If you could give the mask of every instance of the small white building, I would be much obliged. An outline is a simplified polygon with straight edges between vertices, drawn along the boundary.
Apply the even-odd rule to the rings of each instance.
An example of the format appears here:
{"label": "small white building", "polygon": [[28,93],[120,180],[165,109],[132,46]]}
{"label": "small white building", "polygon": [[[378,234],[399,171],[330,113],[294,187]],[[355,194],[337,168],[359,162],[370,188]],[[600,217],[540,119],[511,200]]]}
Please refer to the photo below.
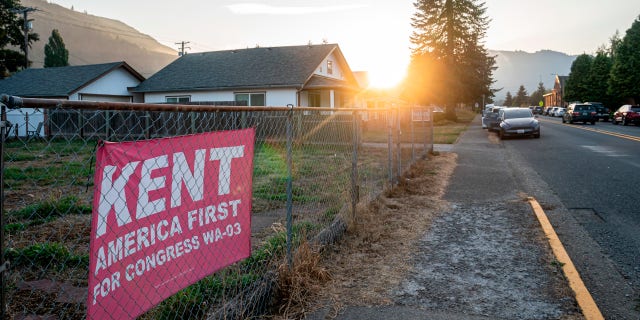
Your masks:
{"label": "small white building", "polygon": [[337,44],[273,47],[266,47],[187,54],[181,57],[140,84],[133,92],[143,94],[145,103],[232,102],[242,105],[255,106],[299,106],[332,108],[351,107],[363,107],[362,102],[358,102],[357,93],[361,90],[349,66]]}
{"label": "small white building", "polygon": [[[17,73],[9,78],[0,80],[0,93],[19,97],[38,98],[61,99],[76,101],[81,100],[111,102],[141,102],[142,98],[138,98],[130,90],[140,84],[145,78],[125,62],[113,62],[113,63],[34,69],[27,69]],[[28,132],[41,136],[45,135],[46,127],[45,116],[42,110],[38,109],[23,108],[7,111],[7,120],[13,124],[8,136],[26,136]]]}

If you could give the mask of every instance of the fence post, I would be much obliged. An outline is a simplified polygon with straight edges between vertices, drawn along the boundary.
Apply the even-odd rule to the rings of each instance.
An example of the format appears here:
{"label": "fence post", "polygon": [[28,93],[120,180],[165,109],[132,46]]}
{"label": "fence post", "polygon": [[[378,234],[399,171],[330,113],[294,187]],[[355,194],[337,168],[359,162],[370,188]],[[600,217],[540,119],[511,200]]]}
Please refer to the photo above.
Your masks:
{"label": "fence post", "polygon": [[397,174],[396,181],[398,181],[402,174],[402,140],[401,136],[402,136],[401,126],[400,111],[400,107],[396,108],[397,120],[397,124],[396,122],[397,128],[397,162],[398,160]]}
{"label": "fence post", "polygon": [[356,218],[356,208],[359,201],[358,161],[358,142],[359,138],[358,131],[358,113],[359,112],[355,111],[352,113],[353,117],[353,137],[352,135],[353,141],[352,168],[351,185],[352,183],[352,218],[354,222]]}
{"label": "fence post", "polygon": [[286,131],[287,139],[286,145],[287,151],[287,187],[286,185],[287,199],[286,207],[287,213],[286,219],[287,239],[286,243],[287,247],[287,257],[288,267],[292,269],[292,198],[292,145],[293,135],[292,131],[293,113],[293,104],[288,104],[289,109],[287,113]]}
{"label": "fence post", "polygon": [[410,115],[409,119],[410,121],[411,141],[411,148],[412,162],[415,161],[416,157],[415,156],[415,138],[414,123],[413,119],[414,111],[413,107],[410,107]]}
{"label": "fence post", "polygon": [[0,127],[0,205],[0,319],[6,319],[6,276],[5,276],[8,266],[5,261],[5,249],[4,218],[5,220],[4,211],[4,155],[5,133],[7,129],[5,126],[6,124],[6,106],[0,102],[1,110],[0,120],[2,121]]}
{"label": "fence post", "polygon": [[430,117],[430,132],[431,136],[430,141],[430,148],[429,153],[432,154],[433,154],[434,150],[434,124],[435,120],[434,115],[433,109],[434,110],[433,106],[432,106],[428,108],[428,110]]}
{"label": "fence post", "polygon": [[420,110],[421,113],[422,125],[424,132],[424,149],[425,157],[428,158],[429,156],[428,142],[429,138],[428,136],[429,134],[427,127],[427,121],[430,120],[428,108],[426,112],[425,113],[425,109],[422,106]]}
{"label": "fence post", "polygon": [[394,183],[393,174],[394,170],[393,161],[393,130],[392,132],[393,126],[393,113],[391,109],[388,109],[386,113],[387,113],[388,136],[388,160],[389,172],[388,170],[389,176],[389,183],[392,184]]}

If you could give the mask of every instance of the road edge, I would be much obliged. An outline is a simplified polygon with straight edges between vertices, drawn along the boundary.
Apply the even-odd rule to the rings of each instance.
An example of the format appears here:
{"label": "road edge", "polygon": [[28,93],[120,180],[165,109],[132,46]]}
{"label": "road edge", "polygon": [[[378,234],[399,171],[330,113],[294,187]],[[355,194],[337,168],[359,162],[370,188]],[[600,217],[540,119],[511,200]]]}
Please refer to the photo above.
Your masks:
{"label": "road edge", "polygon": [[569,282],[570,286],[574,292],[577,302],[581,309],[586,320],[605,320],[590,293],[586,287],[572,261],[548,219],[543,209],[534,197],[528,197],[528,201],[533,210],[536,215],[539,222],[548,239],[550,245],[557,260],[563,264],[562,269]]}

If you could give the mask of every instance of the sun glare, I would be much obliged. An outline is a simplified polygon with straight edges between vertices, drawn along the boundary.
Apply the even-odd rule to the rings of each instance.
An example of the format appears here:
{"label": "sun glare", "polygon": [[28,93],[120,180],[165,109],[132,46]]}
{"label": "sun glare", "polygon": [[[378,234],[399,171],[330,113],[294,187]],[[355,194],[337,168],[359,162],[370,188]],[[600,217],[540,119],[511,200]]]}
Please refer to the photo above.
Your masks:
{"label": "sun glare", "polygon": [[369,85],[370,88],[381,89],[386,89],[395,87],[401,83],[404,78],[406,74],[406,67],[398,65],[399,66],[388,66],[385,68],[379,68],[370,70],[368,75]]}

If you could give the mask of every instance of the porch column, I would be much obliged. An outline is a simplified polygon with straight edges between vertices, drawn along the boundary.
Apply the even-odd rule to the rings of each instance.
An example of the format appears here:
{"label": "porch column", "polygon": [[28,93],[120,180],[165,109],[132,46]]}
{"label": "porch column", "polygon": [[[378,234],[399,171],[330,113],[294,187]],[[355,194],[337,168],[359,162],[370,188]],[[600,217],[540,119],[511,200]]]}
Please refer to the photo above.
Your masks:
{"label": "porch column", "polygon": [[334,90],[330,90],[330,108],[335,108],[335,95]]}

